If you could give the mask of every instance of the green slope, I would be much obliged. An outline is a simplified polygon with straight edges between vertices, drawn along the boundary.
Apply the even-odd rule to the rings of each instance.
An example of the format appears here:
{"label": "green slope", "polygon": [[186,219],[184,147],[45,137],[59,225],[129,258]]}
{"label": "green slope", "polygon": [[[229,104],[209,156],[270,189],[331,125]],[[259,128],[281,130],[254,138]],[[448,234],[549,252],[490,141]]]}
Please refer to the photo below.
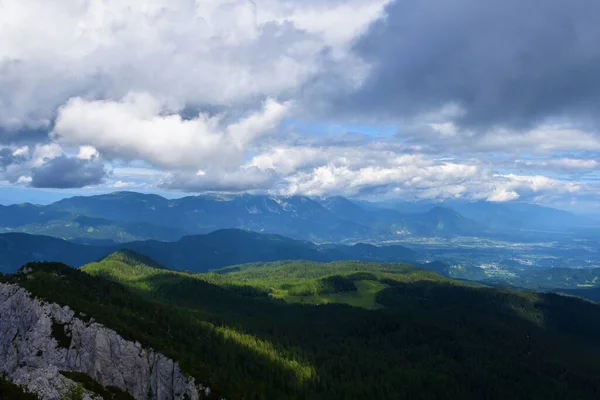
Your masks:
{"label": "green slope", "polygon": [[[431,272],[415,268],[407,264],[383,263],[366,263],[351,261],[320,263],[305,261],[291,261],[248,264],[224,268],[205,274],[195,274],[178,271],[168,271],[150,259],[128,250],[121,250],[98,262],[85,265],[82,270],[89,274],[101,276],[118,282],[125,283],[130,287],[164,297],[167,291],[173,291],[167,296],[171,300],[173,295],[180,297],[172,287],[185,286],[193,282],[213,283],[234,292],[252,294],[256,296],[269,296],[287,301],[311,304],[343,303],[364,308],[376,308],[380,306],[375,300],[378,292],[397,282],[411,282],[425,280],[452,283],[453,281]],[[183,301],[198,302],[198,296],[193,293],[190,299],[184,297]]]}
{"label": "green slope", "polygon": [[[1,218],[2,210],[0,210],[0,232],[18,232],[36,235],[42,235],[80,242],[98,243],[102,242],[111,243],[123,243],[151,239],[155,240],[174,241],[189,233],[185,231],[149,223],[144,221],[130,222],[117,221],[100,218],[95,218],[83,215],[72,215],[65,213],[58,214],[56,219],[42,218],[38,221],[30,222],[11,226]],[[50,215],[57,215],[51,211]]]}
{"label": "green slope", "polygon": [[248,285],[262,289],[269,293],[272,297],[283,299],[289,302],[297,302],[309,304],[343,303],[366,308],[376,308],[380,306],[376,301],[376,296],[378,292],[398,282],[410,282],[426,280],[451,283],[451,280],[429,271],[418,269],[405,263],[368,263],[352,261],[342,261],[327,263],[318,263],[306,261],[287,261],[283,262],[261,263],[249,264],[225,268],[214,271],[223,280],[236,285]]}
{"label": "green slope", "polygon": [[[600,305],[570,297],[469,286],[405,265],[346,263],[282,263],[236,267],[209,274],[188,274],[147,266],[133,254],[121,254],[77,271],[60,264],[37,264],[29,274],[5,277],[43,298],[65,304],[80,312],[84,312],[124,335],[181,361],[183,369],[228,399],[358,399],[439,398],[486,399],[599,398],[600,387]],[[268,297],[280,290],[289,292],[295,285],[307,285],[317,289],[307,296],[347,296],[369,292],[379,307],[372,310],[340,304],[306,305]]]}

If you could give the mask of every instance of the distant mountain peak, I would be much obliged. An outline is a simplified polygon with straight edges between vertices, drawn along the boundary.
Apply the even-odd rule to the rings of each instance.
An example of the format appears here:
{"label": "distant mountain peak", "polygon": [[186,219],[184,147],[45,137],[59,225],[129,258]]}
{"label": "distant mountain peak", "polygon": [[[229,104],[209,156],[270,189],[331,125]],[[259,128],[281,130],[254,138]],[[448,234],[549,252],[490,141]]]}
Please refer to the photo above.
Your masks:
{"label": "distant mountain peak", "polygon": [[364,212],[364,209],[360,206],[352,201],[344,197],[340,196],[334,196],[330,197],[319,198],[318,201],[322,206],[331,211],[338,212]]}
{"label": "distant mountain peak", "polygon": [[453,209],[441,206],[435,206],[428,211],[427,214],[442,217],[460,218],[464,218],[460,213]]}

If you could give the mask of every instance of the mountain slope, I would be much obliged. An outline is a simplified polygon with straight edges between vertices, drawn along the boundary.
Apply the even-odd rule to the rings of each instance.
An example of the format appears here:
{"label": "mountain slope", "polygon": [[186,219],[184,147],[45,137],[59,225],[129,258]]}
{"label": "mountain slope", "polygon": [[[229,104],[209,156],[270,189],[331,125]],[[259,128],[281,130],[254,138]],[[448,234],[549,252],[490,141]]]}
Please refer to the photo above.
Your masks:
{"label": "mountain slope", "polygon": [[[380,309],[372,310],[332,304],[313,306],[268,299],[261,293],[244,294],[229,287],[234,281],[215,284],[196,276],[154,269],[146,278],[121,281],[117,276],[112,276],[115,282],[61,265],[29,265],[27,274],[5,278],[43,299],[68,305],[77,312],[84,312],[116,331],[179,361],[184,370],[228,398],[324,399],[329,398],[360,399],[434,398],[497,399],[597,398],[600,393],[600,305],[555,295],[465,286],[445,278],[421,279],[417,273],[412,280],[389,280],[376,296]],[[284,265],[273,269],[267,278],[285,284],[286,269]],[[380,271],[363,264],[364,280]],[[323,265],[313,265],[303,271],[322,275]]]}
{"label": "mountain slope", "polygon": [[[61,200],[46,207],[50,210],[79,215],[102,218],[112,220],[133,222],[134,221],[142,221],[154,223],[158,223],[158,225],[168,226],[168,216],[164,215],[164,211],[168,208],[169,200],[157,195],[137,193],[135,192],[116,192],[108,194],[91,196],[78,196]],[[160,224],[161,221],[165,223]]]}
{"label": "mountain slope", "polygon": [[471,219],[465,217],[453,209],[437,206],[424,213],[411,214],[404,217],[405,229],[409,229],[412,234],[419,236],[477,236],[483,234],[483,226]]}
{"label": "mountain slope", "polygon": [[87,246],[73,243],[52,237],[44,236],[31,235],[20,233],[7,233],[5,234],[0,234],[0,272],[5,273],[15,272],[21,266],[28,262],[35,261],[60,261],[77,267],[89,262],[100,258],[113,251],[114,248],[99,246]]}
{"label": "mountain slope", "polygon": [[372,253],[362,253],[359,246],[329,245],[316,245],[310,242],[290,239],[282,236],[261,234],[234,229],[217,231],[204,235],[187,236],[176,242],[170,243],[152,241],[128,243],[126,248],[146,255],[174,269],[200,272],[225,266],[253,262],[285,260],[301,260],[326,261],[356,259],[361,260],[384,261],[411,261],[415,255],[413,251],[402,246],[371,246]]}
{"label": "mountain slope", "polygon": [[[356,221],[372,229],[372,234],[374,238],[380,237],[384,238],[408,236],[442,237],[463,236],[474,236],[482,234],[484,226],[464,216],[452,209],[438,206],[427,205],[407,209],[411,212],[406,212],[405,208],[395,209],[376,207],[364,202],[356,203],[340,196],[318,199],[322,205],[339,218]],[[430,206],[424,211],[419,211],[426,206]]]}
{"label": "mountain slope", "polygon": [[134,241],[151,239],[168,241],[177,240],[184,236],[187,232],[167,227],[163,227],[147,222],[119,222],[102,218],[90,217],[81,215],[67,216],[62,218],[49,220],[44,222],[22,225],[15,228],[0,228],[0,232],[9,232],[16,231],[29,234],[50,236],[81,243],[122,243]]}
{"label": "mountain slope", "polygon": [[170,200],[154,195],[149,195],[132,192],[116,192],[110,194],[86,197],[75,197],[57,202],[49,206],[50,210],[126,222],[143,222],[191,233],[203,233],[226,228],[235,228],[281,234],[297,238],[316,240],[336,240],[361,236],[367,233],[369,229],[354,222],[339,219],[323,207],[307,197],[299,196],[279,197],[260,195],[210,195],[190,196],[178,199]]}
{"label": "mountain slope", "polygon": [[380,291],[402,282],[427,281],[451,282],[450,280],[432,272],[416,268],[408,264],[388,263],[369,263],[353,261],[339,261],[328,263],[319,263],[304,261],[286,261],[280,262],[247,264],[220,269],[215,271],[219,279],[232,285],[251,285],[275,298],[280,298],[290,302],[299,302],[305,304],[317,304],[340,303],[371,309],[379,308],[376,297]]}
{"label": "mountain slope", "polygon": [[472,203],[456,203],[451,206],[463,215],[476,221],[492,230],[507,230],[512,231],[526,229],[524,230],[563,229],[572,229],[578,226],[587,226],[591,221],[585,218],[577,216],[565,211],[537,205],[524,203],[504,203],[482,202],[476,202]]}
{"label": "mountain slope", "polygon": [[61,211],[57,211],[51,210],[46,207],[27,203],[19,204],[7,206],[0,205],[0,227],[11,228],[31,224],[45,223],[49,221],[67,216],[68,213]]}
{"label": "mountain slope", "polygon": [[279,235],[268,235],[234,229],[216,231],[203,235],[187,236],[175,242],[145,241],[97,246],[73,243],[54,238],[16,233],[0,234],[0,272],[13,272],[28,261],[49,261],[62,262],[77,267],[99,259],[119,249],[128,249],[152,258],[162,265],[177,269],[198,272],[230,265],[252,262],[262,262],[286,259],[301,259],[317,261],[347,260],[351,259],[377,261],[411,261],[415,256],[415,252],[402,246],[383,246],[379,247],[366,245],[370,251],[363,251],[363,245],[348,246],[340,245],[317,245],[310,242],[290,239]]}
{"label": "mountain slope", "polygon": [[575,296],[587,299],[596,302],[600,302],[600,287],[593,287],[591,288],[569,289],[555,289],[555,293],[556,292],[567,295]]}
{"label": "mountain slope", "polygon": [[125,265],[130,267],[134,267],[139,266],[165,270],[167,268],[163,266],[151,258],[147,256],[137,253],[128,249],[121,249],[110,254],[103,258],[98,262],[103,263],[116,263]]}
{"label": "mountain slope", "polygon": [[199,234],[221,229],[235,228],[283,235],[294,238],[322,242],[346,242],[393,240],[406,236],[429,237],[440,237],[491,235],[504,232],[509,225],[516,229],[527,227],[522,221],[529,221],[530,228],[535,229],[543,220],[572,220],[574,216],[557,210],[525,205],[497,205],[485,203],[451,204],[455,209],[424,203],[414,207],[400,205],[395,210],[363,202],[355,202],[340,196],[314,199],[302,196],[230,195],[204,195],[170,199],[155,195],[130,192],[115,192],[108,194],[64,199],[47,206],[21,205],[0,208],[0,231],[15,231],[46,235],[75,240],[112,240],[119,242],[150,239],[157,240],[176,240],[186,234]]}

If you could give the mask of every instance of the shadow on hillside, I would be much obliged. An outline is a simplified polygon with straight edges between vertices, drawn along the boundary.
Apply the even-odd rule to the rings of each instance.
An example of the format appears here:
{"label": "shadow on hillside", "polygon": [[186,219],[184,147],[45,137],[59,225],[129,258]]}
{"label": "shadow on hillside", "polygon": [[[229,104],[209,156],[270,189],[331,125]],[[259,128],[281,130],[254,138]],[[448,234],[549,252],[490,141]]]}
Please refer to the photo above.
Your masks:
{"label": "shadow on hillside", "polygon": [[142,293],[98,277],[61,267],[58,271],[49,269],[40,279],[26,279],[20,283],[38,295],[87,313],[127,337],[136,339],[180,361],[184,369],[230,398],[282,399],[335,398],[354,399],[433,398],[594,398],[600,395],[600,309],[598,305],[555,295],[528,294],[484,288],[475,288],[440,282],[398,282],[378,294],[377,300],[387,308],[372,311],[339,304],[313,306],[287,303],[259,296],[250,296],[197,279],[161,272],[144,280],[152,290]]}
{"label": "shadow on hillside", "polygon": [[[590,372],[587,365],[600,365],[600,307],[595,304],[551,294],[539,294],[427,281],[403,282],[385,282],[394,285],[377,294],[377,301],[387,307],[382,310],[371,311],[338,304],[312,306],[244,296],[197,279],[174,279],[166,274],[151,276],[152,285],[157,288],[156,295],[182,307],[190,308],[206,319],[281,347],[280,352],[293,347],[295,356],[313,365],[320,380],[331,381],[345,375],[350,381],[337,389],[353,398],[359,388],[349,382],[363,382],[364,396],[371,397],[374,393],[385,398],[385,390],[417,390],[419,380],[427,376],[431,383],[447,389],[454,384],[457,395],[464,392],[495,399],[499,388],[493,389],[485,382],[496,382],[508,396],[536,398],[547,389],[547,395],[570,391],[569,387],[586,387],[590,381],[599,383],[597,366]],[[385,389],[364,382],[380,382],[386,380]],[[540,389],[538,382],[544,382],[546,389]]]}
{"label": "shadow on hillside", "polygon": [[268,398],[288,398],[287,393],[303,393],[305,385],[314,379],[314,368],[309,364],[289,351],[283,353],[267,340],[260,340],[217,321],[216,314],[211,317],[187,310],[172,304],[163,304],[138,295],[133,291],[119,284],[100,277],[89,275],[60,264],[45,263],[34,265],[33,273],[3,277],[4,281],[18,283],[39,297],[71,307],[75,311],[93,316],[95,320],[115,330],[127,339],[141,342],[145,346],[151,347],[179,361],[186,372],[196,377],[198,382],[209,385],[213,391],[213,397],[218,398],[226,394],[228,398],[262,398],[261,393],[268,393]]}

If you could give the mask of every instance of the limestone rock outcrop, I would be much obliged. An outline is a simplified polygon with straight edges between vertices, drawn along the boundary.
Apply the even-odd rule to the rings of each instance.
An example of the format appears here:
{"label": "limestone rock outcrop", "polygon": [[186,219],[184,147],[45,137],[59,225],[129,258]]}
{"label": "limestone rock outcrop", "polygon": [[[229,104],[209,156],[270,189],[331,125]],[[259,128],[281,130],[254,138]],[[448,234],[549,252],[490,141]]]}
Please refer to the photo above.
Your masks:
{"label": "limestone rock outcrop", "polygon": [[93,320],[86,321],[78,316],[70,308],[38,300],[18,285],[0,283],[0,373],[12,382],[24,387],[44,400],[59,400],[72,382],[61,374],[61,370],[86,373],[104,386],[115,386],[127,392],[139,400],[168,400],[175,399],[198,400],[207,396],[211,390],[196,383],[193,378],[185,375],[177,362],[152,349],[144,348],[140,343],[126,340],[116,332]]}

